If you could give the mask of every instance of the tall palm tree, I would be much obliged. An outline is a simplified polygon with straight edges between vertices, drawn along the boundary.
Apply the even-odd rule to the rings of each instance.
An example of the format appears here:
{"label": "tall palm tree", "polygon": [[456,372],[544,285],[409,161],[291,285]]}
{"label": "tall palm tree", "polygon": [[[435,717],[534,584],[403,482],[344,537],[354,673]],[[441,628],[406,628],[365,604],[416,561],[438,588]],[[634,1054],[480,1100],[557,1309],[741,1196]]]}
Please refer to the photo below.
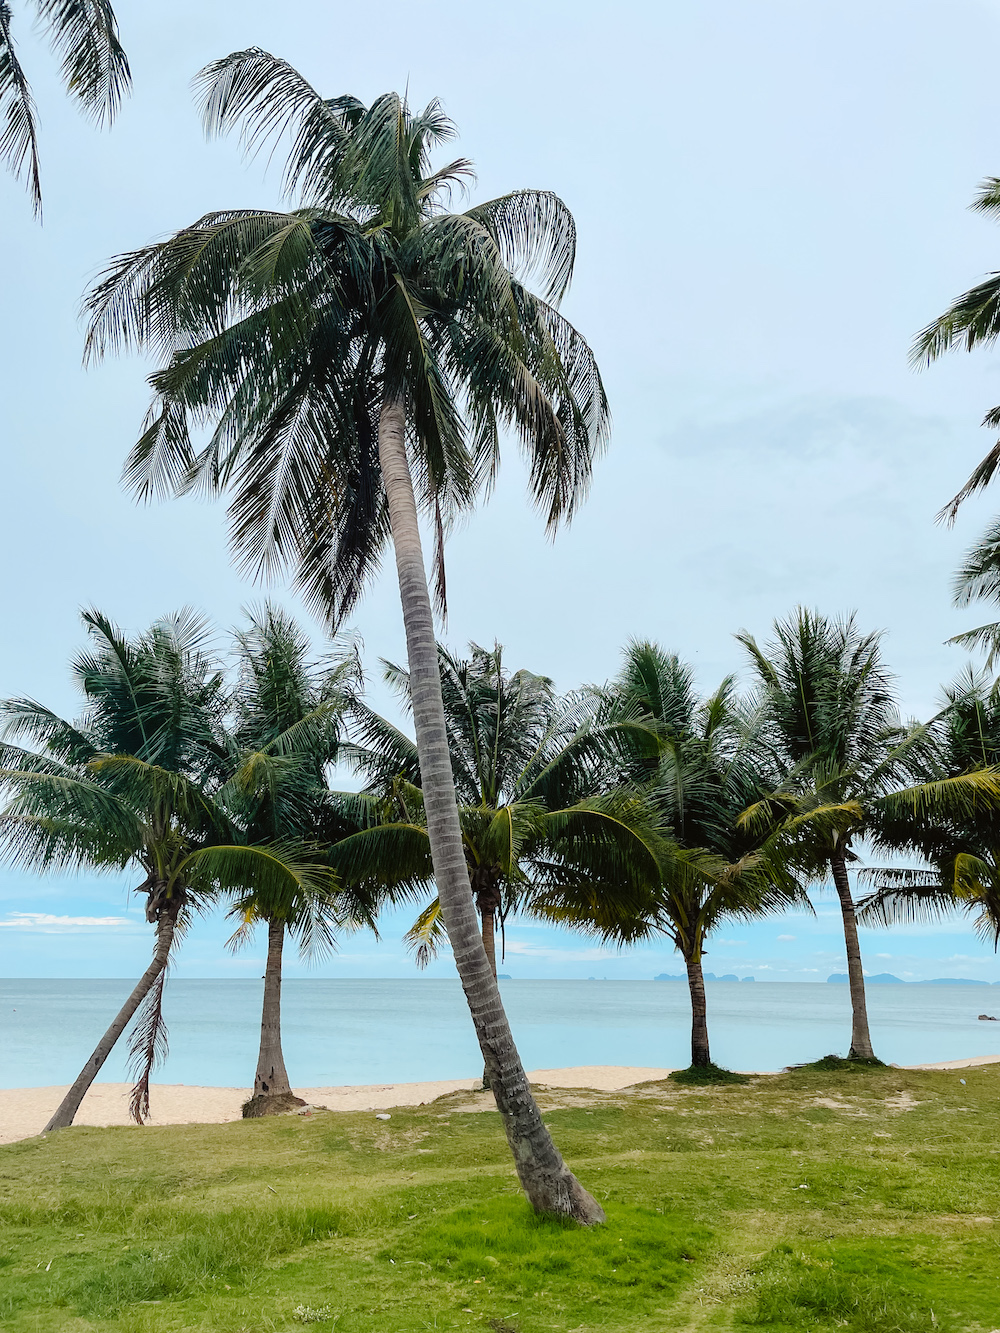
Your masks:
{"label": "tall palm tree", "polygon": [[770,763],[783,774],[777,788],[748,810],[743,821],[750,827],[779,830],[803,871],[818,883],[831,876],[841,908],[852,1006],[851,1059],[875,1060],[868,1022],[862,960],[848,866],[859,859],[853,845],[863,840],[889,854],[912,846],[912,840],[928,822],[945,823],[997,808],[1000,797],[1000,772],[994,766],[913,782],[913,766],[927,743],[927,728],[901,726],[891,678],[882,661],[879,634],[860,634],[853,617],[835,620],[801,608],[788,621],[775,621],[773,641],[762,650],[746,631],[738,635],[757,678],[763,719],[761,741]]}
{"label": "tall palm tree", "polygon": [[[0,853],[10,862],[42,871],[63,868],[109,870],[137,866],[144,877],[136,891],[145,896],[146,919],[156,928],[153,958],[45,1128],[66,1128],[114,1046],[138,1012],[131,1046],[136,1078],[131,1111],[140,1123],[148,1114],[150,1073],[164,1050],[162,995],[171,950],[193,912],[223,892],[251,883],[262,893],[294,880],[322,884],[330,874],[296,847],[263,849],[246,846],[228,811],[212,794],[226,776],[220,730],[225,701],[222,675],[206,646],[206,625],[187,613],[157,623],[146,633],[129,639],[100,612],[87,611],[83,618],[94,646],[77,657],[72,666],[87,705],[81,721],[70,724],[29,697],[5,701],[6,739],[0,749],[0,781],[9,799],[0,816]],[[15,743],[23,739],[34,743],[34,750]]]}
{"label": "tall palm tree", "polygon": [[[586,342],[555,309],[572,275],[576,233],[567,207],[551,193],[521,190],[455,214],[444,203],[471,170],[464,159],[433,170],[429,152],[455,132],[437,102],[416,114],[394,93],[365,106],[352,96],[325,100],[287,63],[254,48],[209,65],[201,77],[207,126],[222,131],[238,124],[253,149],[287,129],[293,134],[286,183],[302,190],[301,207],[285,213],[243,209],[209,215],[167,240],[114,260],[89,296],[91,355],[127,345],[151,349],[161,356],[150,420],[127,465],[127,479],[139,494],[230,490],[232,539],[241,563],[261,573],[288,565],[307,598],[335,623],[359,595],[392,537],[402,601],[415,728],[437,889],[448,934],[523,1187],[535,1207],[594,1223],[604,1214],[564,1164],[539,1114],[518,1056],[478,928],[454,790],[418,513],[423,508],[437,531],[436,588],[444,600],[442,539],[447,521],[471,505],[497,472],[501,429],[513,428],[528,455],[532,496],[552,528],[569,518],[586,491],[594,455],[607,431],[607,406],[597,366]],[[206,447],[195,449],[190,424],[212,426]]]}
{"label": "tall palm tree", "polygon": [[[119,40],[116,18],[109,0],[33,0],[38,19],[61,62],[61,73],[66,90],[99,125],[112,121],[131,82],[128,61]],[[0,158],[16,178],[25,180],[37,217],[41,214],[41,188],[35,105],[27,79],[18,58],[12,28],[12,11],[6,0],[0,2]]]}
{"label": "tall palm tree", "polygon": [[605,693],[605,715],[632,724],[616,733],[619,767],[655,812],[661,827],[652,873],[623,879],[603,892],[563,886],[548,898],[552,918],[573,921],[620,945],[665,935],[683,957],[688,977],[692,1016],[691,1063],[694,1069],[711,1065],[702,959],[709,934],[722,922],[749,919],[808,902],[772,840],[758,837],[738,824],[742,811],[760,791],[764,778],[758,756],[747,742],[745,721],[730,677],[705,701],[698,697],[691,668],[652,642],[633,641],[626,647],[624,667]]}
{"label": "tall palm tree", "polygon": [[[308,637],[292,618],[271,604],[248,613],[249,626],[236,634],[239,680],[233,695],[232,741],[237,768],[225,791],[230,803],[238,809],[246,841],[262,845],[313,844],[319,857],[328,837],[340,834],[342,818],[334,808],[326,776],[341,747],[341,720],[357,683],[357,656],[351,647],[313,662]],[[265,924],[268,939],[258,1058],[251,1107],[253,1116],[277,1113],[302,1101],[294,1096],[285,1065],[281,1036],[282,957],[286,934],[297,938],[306,955],[334,948],[337,929],[363,922],[373,927],[377,896],[322,881],[289,879],[247,887],[238,895],[231,912],[241,923],[232,943],[243,944],[257,923]]]}

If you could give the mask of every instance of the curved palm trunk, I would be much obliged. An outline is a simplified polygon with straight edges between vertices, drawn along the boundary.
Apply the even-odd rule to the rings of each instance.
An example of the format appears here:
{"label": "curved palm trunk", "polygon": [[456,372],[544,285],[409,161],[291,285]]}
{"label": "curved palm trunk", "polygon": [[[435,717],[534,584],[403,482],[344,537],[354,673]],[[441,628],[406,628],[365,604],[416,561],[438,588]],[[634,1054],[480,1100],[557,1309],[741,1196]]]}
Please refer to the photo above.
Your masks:
{"label": "curved palm trunk", "polygon": [[405,445],[405,409],[401,400],[385,400],[379,422],[379,456],[388,503],[406,635],[412,707],[434,874],[446,929],[522,1187],[536,1211],[568,1215],[587,1225],[605,1221],[603,1210],[569,1171],[543,1122],[518,1055],[481,936],[463,846],[446,733],[433,620],[420,539],[416,507]]}
{"label": "curved palm trunk", "polygon": [[268,947],[264,983],[259,1054],[254,1085],[254,1097],[268,1097],[291,1094],[291,1089],[283,1058],[281,1039],[281,1005],[282,957],[285,934],[284,920],[268,920]]}
{"label": "curved palm trunk", "polygon": [[831,858],[831,869],[842,912],[845,939],[850,995],[852,1006],[852,1034],[849,1059],[875,1059],[869,1031],[864,980],[853,898],[851,892],[844,854],[839,849]]}
{"label": "curved palm trunk", "polygon": [[48,1122],[42,1132],[46,1133],[71,1126],[83,1099],[110,1053],[140,1005],[166,967],[175,932],[180,903],[177,898],[162,905],[157,913],[156,940],[153,957],[150,965],[103,1036],[77,1078]]}
{"label": "curved palm trunk", "polygon": [[691,1067],[705,1067],[711,1064],[707,1019],[707,1007],[702,964],[699,956],[698,960],[686,959],[686,965],[692,1010]]}

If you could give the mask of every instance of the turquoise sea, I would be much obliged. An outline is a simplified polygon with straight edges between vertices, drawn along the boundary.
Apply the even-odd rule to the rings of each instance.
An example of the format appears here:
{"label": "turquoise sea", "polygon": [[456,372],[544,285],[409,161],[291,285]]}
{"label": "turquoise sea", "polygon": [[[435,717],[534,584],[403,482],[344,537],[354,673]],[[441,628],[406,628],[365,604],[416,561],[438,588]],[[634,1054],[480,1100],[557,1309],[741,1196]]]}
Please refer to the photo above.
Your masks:
{"label": "turquoise sea", "polygon": [[[458,980],[288,980],[284,987],[285,1058],[294,1084],[316,1086],[474,1077],[480,1067],[478,1051]],[[527,1068],[606,1064],[673,1067],[687,1064],[689,1010],[686,985],[675,982],[629,981],[513,980],[501,982],[504,1000]],[[708,982],[707,986],[713,1057],[735,1069],[773,1070],[831,1052],[846,1052],[851,1022],[846,985]],[[0,1087],[40,1086],[70,1082],[131,987],[127,980],[0,980],[0,1036],[5,1054]],[[170,1034],[170,1055],[155,1080],[196,1085],[247,1086],[254,1072],[261,996],[261,981],[170,979],[165,1008]],[[1000,1052],[1000,1024],[977,1021],[979,1012],[1000,1013],[1000,987],[871,986],[869,1008],[876,1050],[885,1061],[909,1064]],[[104,1067],[102,1080],[119,1082],[126,1077],[124,1041]]]}

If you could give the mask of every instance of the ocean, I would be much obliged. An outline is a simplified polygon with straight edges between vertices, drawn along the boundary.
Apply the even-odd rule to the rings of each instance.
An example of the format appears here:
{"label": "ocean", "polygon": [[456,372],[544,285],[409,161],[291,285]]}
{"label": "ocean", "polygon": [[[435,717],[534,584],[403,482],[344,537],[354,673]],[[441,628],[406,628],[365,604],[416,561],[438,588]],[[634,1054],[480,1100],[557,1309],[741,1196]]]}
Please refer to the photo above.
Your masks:
{"label": "ocean", "polygon": [[[284,1050],[291,1082],[305,1087],[476,1077],[482,1065],[458,980],[423,978],[354,980],[294,979],[283,983]],[[689,1062],[689,1009],[686,984],[675,982],[630,981],[502,980],[502,995],[527,1069],[585,1065],[684,1066]],[[825,984],[707,982],[712,1058],[733,1069],[770,1071],[833,1052],[845,1054],[849,1044],[850,1012],[847,985]],[[0,980],[1,1087],[52,1086],[71,1081],[132,986],[125,980]],[[165,1006],[171,1053],[155,1076],[156,1082],[246,1087],[252,1083],[256,1060],[262,986],[260,980],[169,980]],[[1000,1024],[977,1021],[979,1012],[1000,1014],[1000,990],[981,986],[873,985],[869,991],[869,1011],[876,1053],[887,1062],[909,1064],[1000,1053]],[[101,1081],[122,1081],[127,1078],[124,1040],[101,1070]]]}

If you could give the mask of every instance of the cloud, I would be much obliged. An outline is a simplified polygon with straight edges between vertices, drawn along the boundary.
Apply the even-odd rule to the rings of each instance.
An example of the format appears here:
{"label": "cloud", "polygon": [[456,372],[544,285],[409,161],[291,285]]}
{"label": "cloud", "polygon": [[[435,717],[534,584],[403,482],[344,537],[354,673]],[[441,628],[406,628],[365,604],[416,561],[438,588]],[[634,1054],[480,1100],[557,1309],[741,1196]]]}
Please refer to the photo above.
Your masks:
{"label": "cloud", "polygon": [[132,919],[121,917],[100,917],[57,915],[42,913],[12,912],[0,921],[0,927],[17,931],[36,933],[71,933],[81,929],[141,929],[140,923]]}
{"label": "cloud", "polygon": [[590,961],[618,957],[618,952],[599,948],[581,949],[564,949],[519,942],[507,941],[506,954],[540,960],[561,961]]}
{"label": "cloud", "polygon": [[777,941],[795,941],[796,936],[788,934],[782,934],[777,937]]}

